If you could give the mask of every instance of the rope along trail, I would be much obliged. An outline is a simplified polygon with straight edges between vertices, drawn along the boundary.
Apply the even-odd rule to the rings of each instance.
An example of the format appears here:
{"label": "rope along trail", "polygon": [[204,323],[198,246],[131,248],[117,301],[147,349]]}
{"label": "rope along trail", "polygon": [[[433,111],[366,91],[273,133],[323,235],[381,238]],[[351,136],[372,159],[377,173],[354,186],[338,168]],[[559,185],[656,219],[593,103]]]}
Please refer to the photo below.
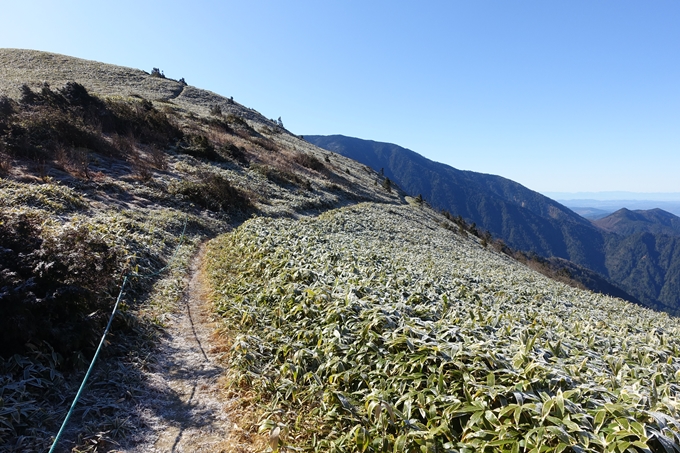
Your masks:
{"label": "rope along trail", "polygon": [[82,382],[62,424],[48,453],[54,453],[54,452],[80,398],[99,355],[116,313],[127,283],[129,277],[148,278],[158,275],[168,268],[173,261],[184,240],[187,223],[187,218],[185,218],[183,230],[178,244],[172,256],[167,265],[155,272],[147,275],[142,275],[135,273],[129,273],[124,276],[118,296],[115,303],[110,317],[105,330]]}

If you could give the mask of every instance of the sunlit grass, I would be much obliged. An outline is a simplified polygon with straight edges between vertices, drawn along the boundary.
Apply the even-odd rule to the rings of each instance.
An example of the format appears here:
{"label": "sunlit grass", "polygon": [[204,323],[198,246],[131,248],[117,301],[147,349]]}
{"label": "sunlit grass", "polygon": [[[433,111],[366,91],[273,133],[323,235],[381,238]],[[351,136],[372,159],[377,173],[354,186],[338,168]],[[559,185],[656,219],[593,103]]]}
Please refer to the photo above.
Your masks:
{"label": "sunlit grass", "polygon": [[619,300],[566,287],[444,229],[421,215],[419,209],[363,205],[326,213],[316,219],[298,221],[255,219],[209,245],[208,268],[215,295],[215,308],[232,336],[232,385],[255,389],[262,397],[260,430],[268,435],[273,450],[287,444],[311,451],[657,451],[679,446],[678,411],[680,324],[673,318]]}

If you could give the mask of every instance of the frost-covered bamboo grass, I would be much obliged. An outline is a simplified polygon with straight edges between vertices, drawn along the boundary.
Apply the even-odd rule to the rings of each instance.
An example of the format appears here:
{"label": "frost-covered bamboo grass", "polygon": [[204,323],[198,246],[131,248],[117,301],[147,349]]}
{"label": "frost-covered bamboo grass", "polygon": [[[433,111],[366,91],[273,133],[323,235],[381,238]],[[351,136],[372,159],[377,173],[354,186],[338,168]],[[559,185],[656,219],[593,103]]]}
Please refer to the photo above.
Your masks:
{"label": "frost-covered bamboo grass", "polygon": [[207,267],[216,298],[216,308],[234,337],[230,358],[234,384],[253,386],[264,400],[262,430],[270,433],[273,449],[285,444],[316,451],[666,451],[680,447],[678,416],[680,325],[676,319],[616,299],[561,285],[440,226],[435,218],[418,208],[367,204],[328,212],[314,219],[295,220],[256,218],[210,244]]}

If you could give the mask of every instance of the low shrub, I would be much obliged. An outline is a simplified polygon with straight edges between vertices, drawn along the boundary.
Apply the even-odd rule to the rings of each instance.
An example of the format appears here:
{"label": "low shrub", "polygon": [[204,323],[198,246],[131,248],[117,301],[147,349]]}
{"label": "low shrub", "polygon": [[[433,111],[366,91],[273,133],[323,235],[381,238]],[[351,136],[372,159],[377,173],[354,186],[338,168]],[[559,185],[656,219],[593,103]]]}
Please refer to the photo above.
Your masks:
{"label": "low shrub", "polygon": [[1,145],[0,148],[0,174],[6,174],[10,172],[13,166],[11,157],[4,153]]}
{"label": "low shrub", "polygon": [[222,114],[222,110],[220,106],[218,105],[212,105],[210,108],[210,114],[216,116],[221,116]]}
{"label": "low shrub", "polygon": [[237,115],[231,113],[227,115],[227,121],[234,124],[239,125],[246,128],[251,128],[248,124],[244,119]]}
{"label": "low shrub", "polygon": [[304,187],[311,190],[311,183],[308,181],[291,172],[266,165],[254,164],[251,168],[264,176],[270,181],[278,185],[284,186],[287,185],[295,185]]}
{"label": "low shrub", "polygon": [[3,406],[0,412],[0,451],[47,451],[50,447],[51,436],[42,434],[46,432],[54,433],[62,411],[49,410],[45,405],[56,405],[65,399],[63,391],[65,379],[58,370],[62,359],[49,345],[41,345],[41,349],[35,345],[31,345],[31,350],[27,356],[14,355],[6,359],[0,356],[0,388],[2,392]]}
{"label": "low shrub", "polygon": [[249,198],[241,191],[233,187],[227,178],[215,173],[203,173],[200,177],[199,181],[189,181],[185,180],[175,184],[170,187],[171,193],[182,195],[194,203],[206,209],[217,212],[222,211],[247,211],[253,208]]}
{"label": "low shrub", "polygon": [[116,133],[120,135],[130,135],[144,144],[155,144],[159,146],[167,146],[183,138],[183,134],[180,128],[171,122],[167,114],[156,109],[150,101],[143,99],[136,101],[113,100],[109,99],[106,103],[106,111],[102,118],[102,131],[107,134]]}
{"label": "low shrub", "polygon": [[321,172],[325,170],[325,165],[314,156],[309,154],[301,153],[294,157],[295,162],[305,167],[316,171]]}
{"label": "low shrub", "polygon": [[242,118],[233,114],[229,114],[226,119],[228,124],[233,127],[231,133],[233,133],[257,146],[269,151],[279,151],[280,149],[278,145],[273,141],[263,136],[254,129]]}
{"label": "low shrub", "polygon": [[230,134],[234,134],[234,131],[227,120],[225,120],[223,116],[213,116],[206,118],[202,118],[200,119],[203,124],[206,124],[220,131]]}
{"label": "low shrub", "polygon": [[8,358],[13,354],[25,352],[26,344],[47,342],[59,353],[66,357],[69,364],[73,364],[75,352],[91,350],[106,317],[111,298],[102,295],[114,292],[121,269],[124,251],[119,247],[108,244],[102,236],[85,224],[76,224],[65,228],[51,229],[43,225],[44,219],[37,215],[0,213],[0,356]]}
{"label": "low shrub", "polygon": [[386,191],[391,193],[392,191],[392,184],[390,179],[389,178],[385,178],[382,183],[382,186]]}
{"label": "low shrub", "polygon": [[[16,103],[7,97],[0,99],[0,149],[9,156],[26,159],[43,165],[56,162],[63,167],[71,166],[78,158],[77,151],[85,149],[106,155],[127,156],[135,146],[117,146],[115,136],[127,137],[132,143],[139,142],[163,148],[181,139],[183,135],[181,130],[171,122],[167,115],[155,109],[152,103],[145,99],[133,100],[102,100],[89,94],[83,86],[74,82],[69,82],[60,90],[54,91],[46,84],[40,92],[35,92],[26,85],[22,86],[20,103]],[[104,135],[109,135],[115,139],[111,141]]]}
{"label": "low shrub", "polygon": [[20,88],[21,97],[20,98],[20,103],[26,105],[30,105],[36,103],[39,98],[36,94],[27,84],[23,84]]}
{"label": "low shrub", "polygon": [[94,132],[80,119],[66,115],[58,109],[48,106],[38,106],[31,109],[30,114],[23,114],[17,115],[17,121],[13,122],[6,127],[0,139],[3,143],[5,149],[13,156],[36,161],[51,161],[55,159],[55,151],[61,147],[66,149],[81,148],[96,149],[105,154],[112,152],[112,148]]}
{"label": "low shrub", "polygon": [[69,104],[78,106],[87,107],[94,105],[98,107],[102,107],[102,104],[100,100],[90,95],[86,88],[82,85],[76,82],[67,82],[64,87],[60,91],[60,93]]}
{"label": "low shrub", "polygon": [[229,142],[220,148],[220,153],[227,156],[233,160],[243,165],[249,165],[249,160],[245,153],[237,146]]}
{"label": "low shrub", "polygon": [[252,143],[259,146],[264,149],[268,151],[278,151],[280,150],[277,144],[271,140],[263,137],[243,137],[241,138],[245,138]]}
{"label": "low shrub", "polygon": [[223,162],[225,161],[224,157],[217,152],[208,138],[204,135],[195,134],[191,134],[186,136],[184,140],[180,144],[178,150],[194,157],[214,162]]}
{"label": "low shrub", "polygon": [[167,170],[168,166],[167,161],[167,156],[165,152],[160,148],[156,146],[152,145],[149,148],[152,161],[155,168],[159,170]]}
{"label": "low shrub", "polygon": [[14,108],[12,100],[6,96],[2,95],[4,96],[0,96],[0,118],[7,117],[14,113],[15,109]]}

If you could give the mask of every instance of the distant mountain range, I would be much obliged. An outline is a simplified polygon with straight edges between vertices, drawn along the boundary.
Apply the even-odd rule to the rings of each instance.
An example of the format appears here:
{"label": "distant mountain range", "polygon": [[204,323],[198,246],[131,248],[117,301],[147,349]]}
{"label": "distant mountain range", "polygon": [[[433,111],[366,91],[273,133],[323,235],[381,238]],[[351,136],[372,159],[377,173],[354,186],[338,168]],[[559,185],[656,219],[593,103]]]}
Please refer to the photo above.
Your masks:
{"label": "distant mountain range", "polygon": [[356,160],[380,172],[405,191],[415,196],[420,195],[434,207],[448,211],[501,239],[511,247],[548,258],[563,259],[596,272],[629,295],[648,306],[674,313],[680,313],[680,218],[659,208],[648,212],[621,210],[592,222],[579,215],[562,204],[503,177],[461,170],[428,159],[412,151],[397,145],[336,135],[328,136],[305,135],[305,139],[318,146]]}
{"label": "distant mountain range", "polygon": [[680,216],[680,193],[648,193],[617,191],[609,192],[541,192],[546,196],[553,199],[566,206],[588,219],[596,219],[604,217],[620,209],[640,210],[661,209]]}
{"label": "distant mountain range", "polygon": [[589,219],[597,219],[603,217],[623,208],[634,210],[642,210],[661,209],[676,215],[680,215],[680,201],[658,200],[622,199],[612,200],[586,199],[572,199],[552,198],[560,203],[568,207],[579,214]]}

